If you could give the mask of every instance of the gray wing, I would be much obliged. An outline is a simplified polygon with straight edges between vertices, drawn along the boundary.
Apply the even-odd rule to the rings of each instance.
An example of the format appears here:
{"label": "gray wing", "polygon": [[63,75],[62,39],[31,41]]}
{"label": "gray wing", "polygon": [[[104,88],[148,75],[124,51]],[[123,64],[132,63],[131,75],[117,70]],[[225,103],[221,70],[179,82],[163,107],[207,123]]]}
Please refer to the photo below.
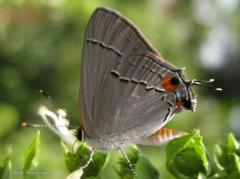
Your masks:
{"label": "gray wing", "polygon": [[87,135],[92,138],[97,138],[112,135],[124,135],[132,139],[136,139],[146,137],[163,126],[170,118],[174,112],[175,108],[175,97],[167,94],[161,85],[161,78],[165,75],[177,75],[177,70],[172,66],[167,64],[161,60],[158,53],[143,36],[139,30],[130,22],[125,18],[114,12],[104,8],[98,8],[94,13],[90,20],[86,31],[84,44],[81,81],[80,94],[80,104],[82,119],[82,124]]}

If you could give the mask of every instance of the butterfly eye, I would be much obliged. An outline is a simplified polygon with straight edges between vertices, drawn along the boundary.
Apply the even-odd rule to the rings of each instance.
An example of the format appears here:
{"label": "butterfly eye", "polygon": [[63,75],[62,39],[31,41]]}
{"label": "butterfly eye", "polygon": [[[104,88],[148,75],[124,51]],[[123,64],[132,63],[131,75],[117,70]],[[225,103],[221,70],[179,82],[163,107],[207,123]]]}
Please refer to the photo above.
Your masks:
{"label": "butterfly eye", "polygon": [[172,92],[170,91],[175,91],[177,87],[177,86],[179,83],[179,79],[175,77],[169,76],[164,79],[163,80],[161,84],[162,84],[162,85],[165,89],[167,91]]}

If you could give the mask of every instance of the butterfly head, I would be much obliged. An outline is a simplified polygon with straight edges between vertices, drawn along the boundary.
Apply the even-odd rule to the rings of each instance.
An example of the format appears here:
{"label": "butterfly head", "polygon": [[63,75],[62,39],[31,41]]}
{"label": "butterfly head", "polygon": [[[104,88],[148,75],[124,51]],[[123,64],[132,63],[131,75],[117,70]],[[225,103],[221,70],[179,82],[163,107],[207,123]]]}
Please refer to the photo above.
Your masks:
{"label": "butterfly head", "polygon": [[182,110],[189,110],[194,111],[196,110],[197,102],[196,96],[192,87],[193,86],[183,80],[182,81],[179,87],[179,88],[176,89],[175,93],[177,97],[177,107]]}
{"label": "butterfly head", "polygon": [[198,80],[194,79],[188,82],[185,82],[187,88],[188,96],[188,100],[184,99],[183,101],[184,105],[184,107],[193,111],[195,111],[196,110],[197,102],[196,96],[193,90],[193,86],[201,86],[206,87],[213,90],[218,91],[222,91],[222,88],[216,88],[208,84],[213,82],[215,81],[214,79],[204,80]]}
{"label": "butterfly head", "polygon": [[185,80],[185,77],[182,72],[179,72],[172,76],[168,76],[163,78],[162,84],[161,84],[166,91],[174,94],[176,102],[177,108],[180,110],[190,110],[195,111],[197,103],[197,101],[191,84]]}
{"label": "butterfly head", "polygon": [[186,78],[184,74],[184,70],[181,69],[174,74],[173,75],[164,77],[161,84],[166,91],[169,92],[173,93],[175,96],[177,108],[180,110],[189,110],[194,111],[196,110],[197,102],[196,96],[193,89],[193,86],[201,86],[209,88],[216,91],[222,91],[222,89],[220,88],[216,88],[208,84],[215,81],[214,79],[206,80],[198,80],[194,79],[190,81],[186,80]]}

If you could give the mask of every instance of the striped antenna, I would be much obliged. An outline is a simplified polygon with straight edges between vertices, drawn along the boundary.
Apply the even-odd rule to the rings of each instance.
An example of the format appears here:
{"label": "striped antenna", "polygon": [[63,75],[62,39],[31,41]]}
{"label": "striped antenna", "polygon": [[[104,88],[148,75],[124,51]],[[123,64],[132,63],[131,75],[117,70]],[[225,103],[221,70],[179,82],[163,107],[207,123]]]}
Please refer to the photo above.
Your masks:
{"label": "striped antenna", "polygon": [[[22,122],[21,125],[23,128],[49,128],[57,126],[55,125],[50,125],[42,124],[32,123]],[[67,127],[71,129],[76,129],[76,131],[79,127],[80,126],[69,125],[59,126],[59,125],[56,127]]]}
{"label": "striped antenna", "polygon": [[49,126],[45,124],[35,124],[24,122],[22,122],[21,126],[24,128],[28,127],[31,128],[46,128]]}

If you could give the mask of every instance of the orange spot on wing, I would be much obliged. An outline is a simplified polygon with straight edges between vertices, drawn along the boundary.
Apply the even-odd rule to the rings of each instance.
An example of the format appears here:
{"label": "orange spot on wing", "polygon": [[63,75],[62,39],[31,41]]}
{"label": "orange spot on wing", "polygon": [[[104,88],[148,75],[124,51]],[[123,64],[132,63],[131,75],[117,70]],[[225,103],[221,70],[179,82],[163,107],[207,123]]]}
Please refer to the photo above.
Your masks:
{"label": "orange spot on wing", "polygon": [[178,101],[177,103],[177,107],[180,108],[184,108],[184,104],[183,101]]}
{"label": "orange spot on wing", "polygon": [[182,134],[182,132],[178,131],[168,128],[161,128],[161,129],[157,131],[148,137],[147,139],[153,146],[154,144],[157,145],[162,144],[167,142],[173,139],[181,136]]}
{"label": "orange spot on wing", "polygon": [[164,79],[163,80],[161,84],[165,89],[167,91],[172,92],[170,91],[175,91],[177,87],[177,85],[175,85],[171,84],[171,81],[173,77],[171,76],[169,76]]}

